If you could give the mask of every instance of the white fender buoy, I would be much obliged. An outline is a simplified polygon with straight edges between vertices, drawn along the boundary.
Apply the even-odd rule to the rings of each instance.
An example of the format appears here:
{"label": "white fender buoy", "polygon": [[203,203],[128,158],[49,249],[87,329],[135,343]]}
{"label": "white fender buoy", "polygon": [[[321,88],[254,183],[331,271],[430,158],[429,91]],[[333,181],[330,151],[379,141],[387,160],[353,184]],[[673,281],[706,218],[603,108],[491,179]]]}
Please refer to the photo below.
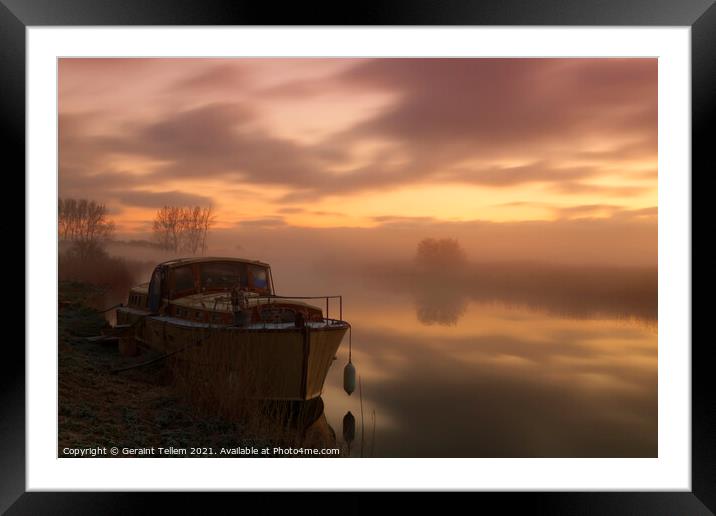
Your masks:
{"label": "white fender buoy", "polygon": [[343,386],[346,393],[350,395],[355,391],[356,385],[356,370],[354,365],[350,361],[345,365],[344,371]]}
{"label": "white fender buoy", "polygon": [[349,410],[345,415],[343,419],[343,437],[345,442],[350,446],[355,437],[355,418]]}

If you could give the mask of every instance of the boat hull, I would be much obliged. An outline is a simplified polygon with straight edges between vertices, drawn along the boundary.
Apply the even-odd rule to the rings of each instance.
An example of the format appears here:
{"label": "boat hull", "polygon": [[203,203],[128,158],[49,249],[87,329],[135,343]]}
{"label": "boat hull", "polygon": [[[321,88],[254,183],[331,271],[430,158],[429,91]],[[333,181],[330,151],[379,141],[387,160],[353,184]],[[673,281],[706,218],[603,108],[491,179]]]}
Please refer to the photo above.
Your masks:
{"label": "boat hull", "polygon": [[348,327],[346,322],[327,320],[323,323],[314,323],[301,328],[285,324],[255,325],[245,328],[197,323],[167,316],[144,315],[132,309],[117,309],[117,324],[133,324],[132,338],[152,349],[170,355],[169,360],[177,378],[183,383],[219,399],[309,400],[321,395],[326,376]]}

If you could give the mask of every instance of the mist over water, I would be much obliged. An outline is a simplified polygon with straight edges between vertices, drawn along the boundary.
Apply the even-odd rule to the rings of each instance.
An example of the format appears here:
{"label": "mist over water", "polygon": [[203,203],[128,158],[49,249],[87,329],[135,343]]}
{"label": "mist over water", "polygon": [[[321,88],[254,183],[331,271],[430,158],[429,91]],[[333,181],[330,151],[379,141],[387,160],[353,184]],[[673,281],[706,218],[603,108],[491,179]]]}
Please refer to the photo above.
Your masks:
{"label": "mist over water", "polygon": [[[488,263],[470,261],[455,267],[423,269],[412,260],[357,253],[281,253],[279,244],[271,241],[262,251],[215,249],[209,254],[257,258],[270,262],[279,295],[343,295],[343,317],[353,325],[352,359],[361,381],[363,406],[358,388],[350,397],[342,390],[343,368],[348,360],[348,338],[344,339],[325,384],[323,397],[327,421],[340,437],[343,416],[350,410],[356,417],[356,438],[351,450],[352,456],[401,457],[654,457],[657,453],[657,270],[648,266],[607,266],[505,261]],[[167,258],[145,250],[141,262],[160,261]],[[338,302],[331,300],[329,316],[338,317]]]}
{"label": "mist over water", "polygon": [[[278,293],[343,294],[344,316],[353,326],[353,361],[362,380],[363,398],[364,456],[399,457],[654,457],[657,453],[657,274],[652,267],[608,267],[523,263],[468,263],[463,269],[425,272],[410,261],[355,264],[322,261],[275,268]],[[347,338],[328,376],[323,396],[329,425],[338,430],[348,409],[356,416],[359,442],[361,424],[359,391],[349,397],[342,391],[342,370],[348,359]],[[353,456],[361,456],[360,446],[353,446]]]}

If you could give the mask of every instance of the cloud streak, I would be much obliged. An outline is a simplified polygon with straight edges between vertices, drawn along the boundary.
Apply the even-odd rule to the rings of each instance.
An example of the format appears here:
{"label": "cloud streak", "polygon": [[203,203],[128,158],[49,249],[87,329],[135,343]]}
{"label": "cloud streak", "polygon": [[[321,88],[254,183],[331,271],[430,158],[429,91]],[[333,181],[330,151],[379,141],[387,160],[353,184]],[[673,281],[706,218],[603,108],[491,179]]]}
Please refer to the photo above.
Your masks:
{"label": "cloud streak", "polygon": [[[162,200],[221,203],[215,194],[180,185],[197,184],[209,179],[239,188],[249,185],[275,189],[275,206],[256,218],[284,209],[300,209],[303,215],[337,212],[308,205],[327,197],[354,198],[384,192],[452,185],[509,191],[533,187],[581,206],[589,196],[593,204],[628,204],[629,199],[643,196],[655,189],[657,92],[656,59],[374,59],[342,60],[92,60],[65,60],[61,63],[60,160],[60,190],[75,193],[85,184],[89,196],[110,198],[126,206],[152,207]],[[290,127],[301,127],[293,111],[329,118],[350,107],[350,98],[360,95],[391,99],[347,124],[344,120],[319,139],[310,141],[291,135]],[[132,105],[112,105],[105,86],[110,80],[121,81],[123,74],[135,81],[119,97]],[[96,84],[94,100],[82,102],[94,80]],[[156,103],[152,109],[139,109],[150,99]]]}

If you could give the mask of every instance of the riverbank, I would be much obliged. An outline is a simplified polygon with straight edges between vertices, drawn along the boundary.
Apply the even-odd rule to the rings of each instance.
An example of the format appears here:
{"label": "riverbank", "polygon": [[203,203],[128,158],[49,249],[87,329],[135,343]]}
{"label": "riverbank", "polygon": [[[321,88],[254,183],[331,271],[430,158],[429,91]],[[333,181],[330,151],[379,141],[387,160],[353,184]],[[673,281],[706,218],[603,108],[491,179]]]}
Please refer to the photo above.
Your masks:
{"label": "riverbank", "polygon": [[[94,341],[87,338],[99,335],[108,324],[103,314],[90,306],[105,294],[101,288],[75,282],[61,282],[59,286],[58,343],[58,452],[60,456],[71,456],[65,450],[107,448],[116,447],[121,449],[170,449],[254,447],[260,449],[291,444],[284,439],[275,439],[251,430],[248,425],[214,416],[204,408],[195,407],[178,395],[165,362],[135,368],[113,375],[113,370],[144,362],[158,356],[146,351],[139,357],[125,357],[119,354],[116,341]],[[326,422],[321,410],[314,423],[296,433],[304,446],[330,444],[332,433]]]}

